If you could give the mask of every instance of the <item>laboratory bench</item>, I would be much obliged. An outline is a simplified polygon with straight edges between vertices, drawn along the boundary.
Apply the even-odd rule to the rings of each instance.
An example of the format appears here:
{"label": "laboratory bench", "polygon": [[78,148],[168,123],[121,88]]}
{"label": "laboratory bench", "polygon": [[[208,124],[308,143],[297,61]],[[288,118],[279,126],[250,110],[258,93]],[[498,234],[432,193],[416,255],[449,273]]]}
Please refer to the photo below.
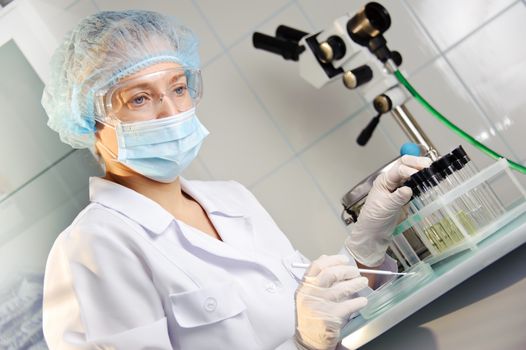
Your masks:
{"label": "laboratory bench", "polygon": [[433,274],[426,283],[418,288],[408,296],[392,305],[383,312],[374,318],[367,320],[360,315],[347,324],[342,330],[343,336],[340,348],[345,349],[356,349],[377,337],[450,290],[526,242],[526,213],[523,213],[515,219],[496,231],[484,240],[478,243],[477,248],[472,250],[466,250],[433,265]]}

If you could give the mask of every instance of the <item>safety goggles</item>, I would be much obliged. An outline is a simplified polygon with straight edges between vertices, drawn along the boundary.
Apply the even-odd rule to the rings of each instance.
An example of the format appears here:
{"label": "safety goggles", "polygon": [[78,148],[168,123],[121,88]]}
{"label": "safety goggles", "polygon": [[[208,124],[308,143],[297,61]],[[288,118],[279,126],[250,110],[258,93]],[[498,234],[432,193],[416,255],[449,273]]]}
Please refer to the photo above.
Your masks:
{"label": "safety goggles", "polygon": [[171,68],[124,80],[108,88],[102,89],[97,92],[95,97],[96,119],[103,122],[114,124],[118,122],[136,122],[154,119],[161,115],[172,115],[187,111],[197,105],[202,95],[202,82],[200,69]]}

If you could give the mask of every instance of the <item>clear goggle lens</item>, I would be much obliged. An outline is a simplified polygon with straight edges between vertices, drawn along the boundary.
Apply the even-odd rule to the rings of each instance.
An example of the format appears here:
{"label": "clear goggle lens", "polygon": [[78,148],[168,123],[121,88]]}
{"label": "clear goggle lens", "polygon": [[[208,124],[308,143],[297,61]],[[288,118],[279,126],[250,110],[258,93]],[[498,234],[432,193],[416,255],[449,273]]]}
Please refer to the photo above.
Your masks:
{"label": "clear goggle lens", "polygon": [[197,105],[202,95],[202,82],[200,70],[194,69],[174,68],[151,73],[123,81],[107,89],[100,90],[96,95],[96,105],[97,119],[107,122],[113,123],[117,121],[126,122],[144,121],[154,119],[161,115],[167,116],[187,111]]}

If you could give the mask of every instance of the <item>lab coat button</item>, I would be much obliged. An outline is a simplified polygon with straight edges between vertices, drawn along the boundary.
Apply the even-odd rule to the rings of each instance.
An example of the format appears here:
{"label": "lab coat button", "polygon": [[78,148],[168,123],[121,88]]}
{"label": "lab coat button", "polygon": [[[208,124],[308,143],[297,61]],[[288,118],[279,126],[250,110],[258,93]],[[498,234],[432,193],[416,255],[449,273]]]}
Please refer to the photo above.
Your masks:
{"label": "lab coat button", "polygon": [[267,292],[272,293],[276,293],[277,289],[277,288],[276,284],[272,283],[273,282],[267,284],[265,289],[266,289]]}
{"label": "lab coat button", "polygon": [[215,298],[209,297],[205,299],[204,305],[204,309],[209,312],[213,312],[216,309],[217,305],[217,301]]}

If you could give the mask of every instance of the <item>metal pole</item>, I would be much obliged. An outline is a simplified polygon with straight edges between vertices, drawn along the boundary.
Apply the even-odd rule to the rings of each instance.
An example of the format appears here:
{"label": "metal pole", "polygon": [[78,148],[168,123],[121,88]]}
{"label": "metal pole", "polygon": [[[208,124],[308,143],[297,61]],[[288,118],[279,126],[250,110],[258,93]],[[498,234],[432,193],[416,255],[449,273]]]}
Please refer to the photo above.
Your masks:
{"label": "metal pole", "polygon": [[394,108],[391,112],[395,119],[404,132],[412,142],[422,145],[425,149],[426,153],[425,155],[431,158],[433,161],[438,159],[439,155],[435,147],[421,128],[407,108],[403,104]]}

